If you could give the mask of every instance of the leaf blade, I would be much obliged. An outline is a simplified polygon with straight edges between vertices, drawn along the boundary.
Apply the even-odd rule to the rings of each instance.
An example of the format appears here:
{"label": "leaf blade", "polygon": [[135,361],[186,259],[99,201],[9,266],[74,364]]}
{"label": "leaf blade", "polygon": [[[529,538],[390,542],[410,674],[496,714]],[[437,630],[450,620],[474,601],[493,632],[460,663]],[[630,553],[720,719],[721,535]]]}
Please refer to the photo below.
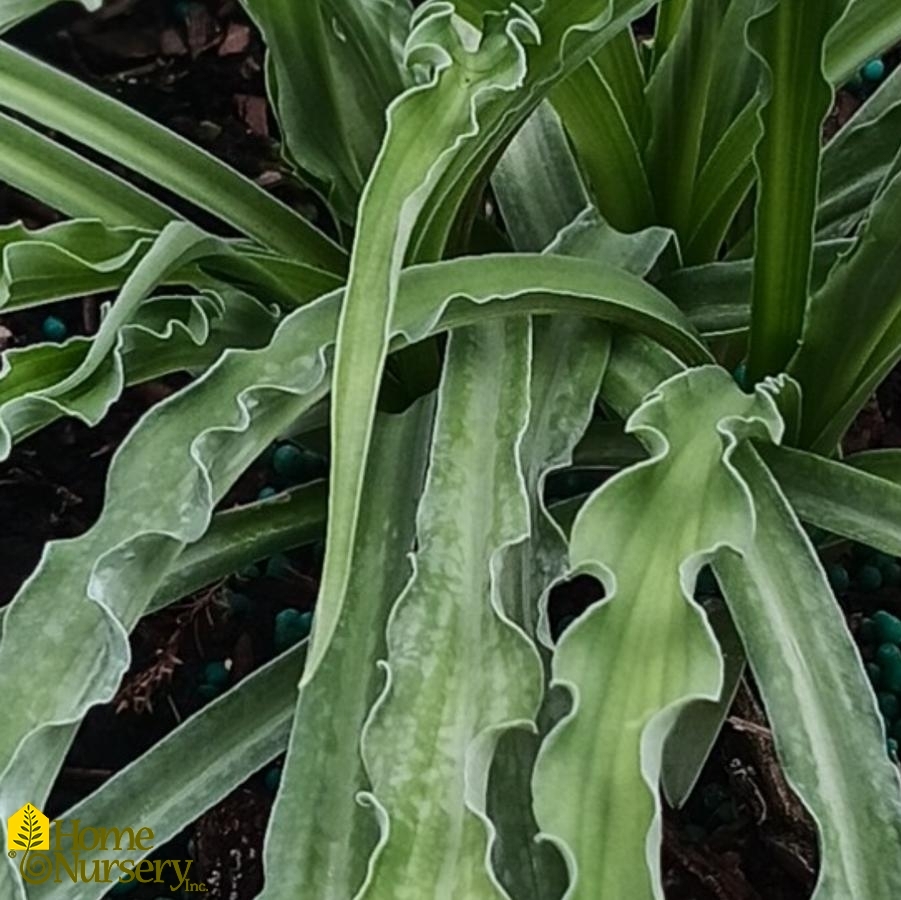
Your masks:
{"label": "leaf blade", "polygon": [[265,245],[340,273],[345,263],[343,251],[295,212],[209,154],[128,107],[0,41],[0,86],[2,105],[87,144],[224,220]]}
{"label": "leaf blade", "polygon": [[[758,524],[754,543],[741,558],[728,550],[720,551],[714,566],[772,723],[777,750],[790,783],[817,820],[822,844],[821,869],[814,899],[889,900],[901,887],[901,794],[898,772],[885,755],[884,732],[860,657],[812,549],[778,487],[752,449],[743,446],[738,463],[753,498]],[[864,765],[869,776],[863,781],[855,775]],[[818,622],[815,636],[808,625],[812,617]]]}
{"label": "leaf blade", "polygon": [[760,115],[764,133],[755,153],[758,181],[755,265],[748,370],[752,381],[782,371],[796,348],[801,332],[809,289],[814,216],[818,190],[821,126],[831,101],[831,90],[822,73],[822,50],[826,35],[848,6],[848,0],[831,0],[813,5],[770,0],[764,13],[754,19],[749,28],[749,39],[764,68]]}

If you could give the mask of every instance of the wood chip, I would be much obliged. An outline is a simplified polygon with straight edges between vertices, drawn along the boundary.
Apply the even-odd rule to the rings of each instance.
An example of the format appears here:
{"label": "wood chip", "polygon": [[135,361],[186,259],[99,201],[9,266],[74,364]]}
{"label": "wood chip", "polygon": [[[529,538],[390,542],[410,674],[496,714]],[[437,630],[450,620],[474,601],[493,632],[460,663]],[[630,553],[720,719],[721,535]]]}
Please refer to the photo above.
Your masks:
{"label": "wood chip", "polygon": [[239,117],[242,119],[250,132],[262,137],[269,137],[268,114],[268,106],[265,97],[251,95],[235,94],[235,101]]}
{"label": "wood chip", "polygon": [[160,54],[171,57],[187,55],[189,51],[187,46],[180,32],[175,28],[170,27],[163,30],[160,35]]}
{"label": "wood chip", "polygon": [[256,179],[257,184],[262,187],[272,187],[281,184],[284,179],[282,173],[274,170],[268,170],[261,173]]}
{"label": "wood chip", "polygon": [[224,39],[218,49],[218,55],[221,57],[240,54],[246,51],[250,42],[251,32],[250,27],[244,24],[235,23],[231,23]]}

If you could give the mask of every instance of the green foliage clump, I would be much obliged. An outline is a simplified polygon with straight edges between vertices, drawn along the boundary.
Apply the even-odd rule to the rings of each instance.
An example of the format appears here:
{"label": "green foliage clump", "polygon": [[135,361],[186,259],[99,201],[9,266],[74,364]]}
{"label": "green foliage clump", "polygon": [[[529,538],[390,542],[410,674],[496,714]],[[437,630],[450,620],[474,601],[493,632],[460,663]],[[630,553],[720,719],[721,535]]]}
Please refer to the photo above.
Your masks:
{"label": "green foliage clump", "polygon": [[[65,415],[94,426],[130,386],[185,372],[184,386],[149,410],[117,451],[97,523],[81,537],[50,544],[3,621],[0,680],[10,698],[0,729],[0,787],[39,798],[92,707],[110,700],[131,659],[127,636],[145,615],[207,585],[265,579],[226,600],[232,616],[268,629],[270,601],[302,579],[319,589],[314,613],[281,608],[270,634],[277,655],[232,687],[228,667],[212,662],[202,673],[200,710],[78,808],[83,822],[115,806],[118,818],[173,835],[256,772],[278,797],[265,849],[266,897],[659,900],[662,798],[684,806],[712,748],[742,672],[752,670],[786,775],[819,828],[820,875],[815,897],[901,897],[901,786],[892,760],[901,684],[900,622],[883,612],[864,625],[866,668],[835,594],[868,594],[901,581],[901,456],[894,450],[843,455],[843,437],[901,355],[901,79],[879,56],[901,39],[901,13],[896,0],[531,2],[364,0],[243,0],[267,47],[266,78],[289,172],[319,196],[316,223],[200,149],[105,95],[0,41],[1,177],[63,214],[50,228],[0,227],[0,309],[17,310],[107,291],[113,299],[96,334],[63,341],[66,333],[10,352],[0,373],[0,455]],[[861,110],[824,144],[822,131],[836,94],[861,69]],[[254,502],[231,507],[245,471],[262,462],[268,482]],[[547,594],[565,581],[577,620],[550,623]],[[879,548],[847,565],[823,563],[845,539]],[[0,27],[11,27],[48,0],[0,4]],[[643,52],[632,26],[658,6],[653,41]],[[723,798],[708,810],[714,826],[727,822],[735,807]],[[322,573],[300,565],[323,543]]]}

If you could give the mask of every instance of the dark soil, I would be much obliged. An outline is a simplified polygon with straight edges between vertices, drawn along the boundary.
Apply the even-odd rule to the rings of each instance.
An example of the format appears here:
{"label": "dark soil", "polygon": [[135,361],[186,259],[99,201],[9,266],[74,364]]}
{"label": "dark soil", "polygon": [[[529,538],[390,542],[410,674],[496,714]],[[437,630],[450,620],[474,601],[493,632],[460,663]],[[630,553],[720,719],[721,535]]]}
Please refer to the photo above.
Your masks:
{"label": "dark soil", "polygon": [[[313,196],[292,181],[279,159],[273,124],[265,99],[261,41],[234,1],[201,3],[182,0],[113,0],[100,15],[88,16],[73,4],[53,8],[10,35],[14,43],[116,96],[210,150],[313,217],[319,214]],[[228,659],[230,683],[240,679],[273,655],[272,620],[278,611],[290,606],[309,611],[317,590],[317,558],[309,552],[292,554],[280,571],[246,581],[232,578],[140,623],[132,638],[134,662],[114,703],[92,711],[81,728],[46,811],[56,816],[148,748],[204,702],[197,689],[204,665]],[[816,877],[815,831],[780,775],[767,725],[751,687],[745,685],[691,801],[683,811],[666,811],[664,850],[665,885],[670,900],[798,900],[809,895]],[[102,502],[106,473],[115,450],[143,412],[184,381],[176,378],[128,391],[96,429],[62,420],[21,444],[0,470],[0,605],[8,602],[37,563],[46,541],[81,535],[96,518]],[[262,888],[261,848],[272,799],[273,776],[257,775],[186,830],[160,855],[196,858],[199,877],[211,886],[210,897],[249,900]],[[887,381],[850,436],[847,449],[901,445],[901,371]],[[0,318],[0,348],[34,342],[49,311],[63,319],[72,333],[88,333],[96,326],[96,297]],[[22,219],[33,227],[57,220],[56,213],[11,189],[0,187],[0,222]],[[590,586],[576,581],[554,599],[557,624],[596,598]],[[267,479],[266,467],[261,463],[243,478],[228,502],[252,500]],[[256,610],[249,620],[233,614],[228,598],[233,590],[249,596]],[[848,612],[872,611],[873,597],[850,595]],[[835,118],[847,118],[857,101],[848,93],[839,100]],[[128,895],[138,900],[156,895],[142,886]],[[901,606],[901,597],[879,597],[881,606]]]}

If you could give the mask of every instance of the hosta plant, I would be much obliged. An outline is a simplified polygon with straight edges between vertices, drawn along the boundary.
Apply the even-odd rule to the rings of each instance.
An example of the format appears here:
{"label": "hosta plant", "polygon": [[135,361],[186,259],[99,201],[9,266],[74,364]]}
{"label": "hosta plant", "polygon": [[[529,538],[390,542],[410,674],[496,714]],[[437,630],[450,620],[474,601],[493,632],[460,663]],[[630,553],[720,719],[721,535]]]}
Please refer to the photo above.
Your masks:
{"label": "hosta plant", "polygon": [[[129,664],[128,635],[142,617],[266,556],[325,537],[323,572],[311,637],[235,685],[65,815],[86,822],[141,822],[163,842],[287,748],[265,851],[265,900],[482,900],[638,900],[661,897],[661,797],[683,804],[709,751],[746,660],[766,709],[787,779],[815,821],[821,848],[816,900],[890,900],[901,893],[901,791],[871,687],[810,535],[827,533],[901,555],[901,455],[888,451],[841,458],[842,436],[901,354],[901,72],[895,72],[825,144],[822,129],[836,90],[866,61],[901,40],[901,7],[892,0],[427,0],[243,0],[268,47],[268,83],[288,165],[330,211],[329,235],[214,158],[114,100],[4,43],[0,44],[0,178],[63,213],[64,221],[38,231],[4,226],[0,310],[9,311],[103,291],[113,297],[95,334],[8,351],[0,375],[0,453],[64,415],[98,424],[127,386],[186,371],[190,383],[148,411],[116,452],[98,521],[80,538],[52,543],[4,615],[0,655],[0,789],[9,810],[46,800],[81,721],[92,707],[110,700]],[[227,511],[220,501],[274,440],[328,426],[330,479]],[[550,589],[579,573],[596,579],[604,595],[561,632],[548,611]],[[600,487],[547,499],[547,477],[573,466],[606,471]],[[25,885],[12,862],[0,871],[3,898],[69,898],[67,884]],[[695,601],[698,572],[712,565],[725,607]],[[47,5],[46,0],[0,0],[7,28]],[[213,234],[190,221],[197,207],[223,224]],[[106,886],[82,884],[79,898],[100,898]]]}

